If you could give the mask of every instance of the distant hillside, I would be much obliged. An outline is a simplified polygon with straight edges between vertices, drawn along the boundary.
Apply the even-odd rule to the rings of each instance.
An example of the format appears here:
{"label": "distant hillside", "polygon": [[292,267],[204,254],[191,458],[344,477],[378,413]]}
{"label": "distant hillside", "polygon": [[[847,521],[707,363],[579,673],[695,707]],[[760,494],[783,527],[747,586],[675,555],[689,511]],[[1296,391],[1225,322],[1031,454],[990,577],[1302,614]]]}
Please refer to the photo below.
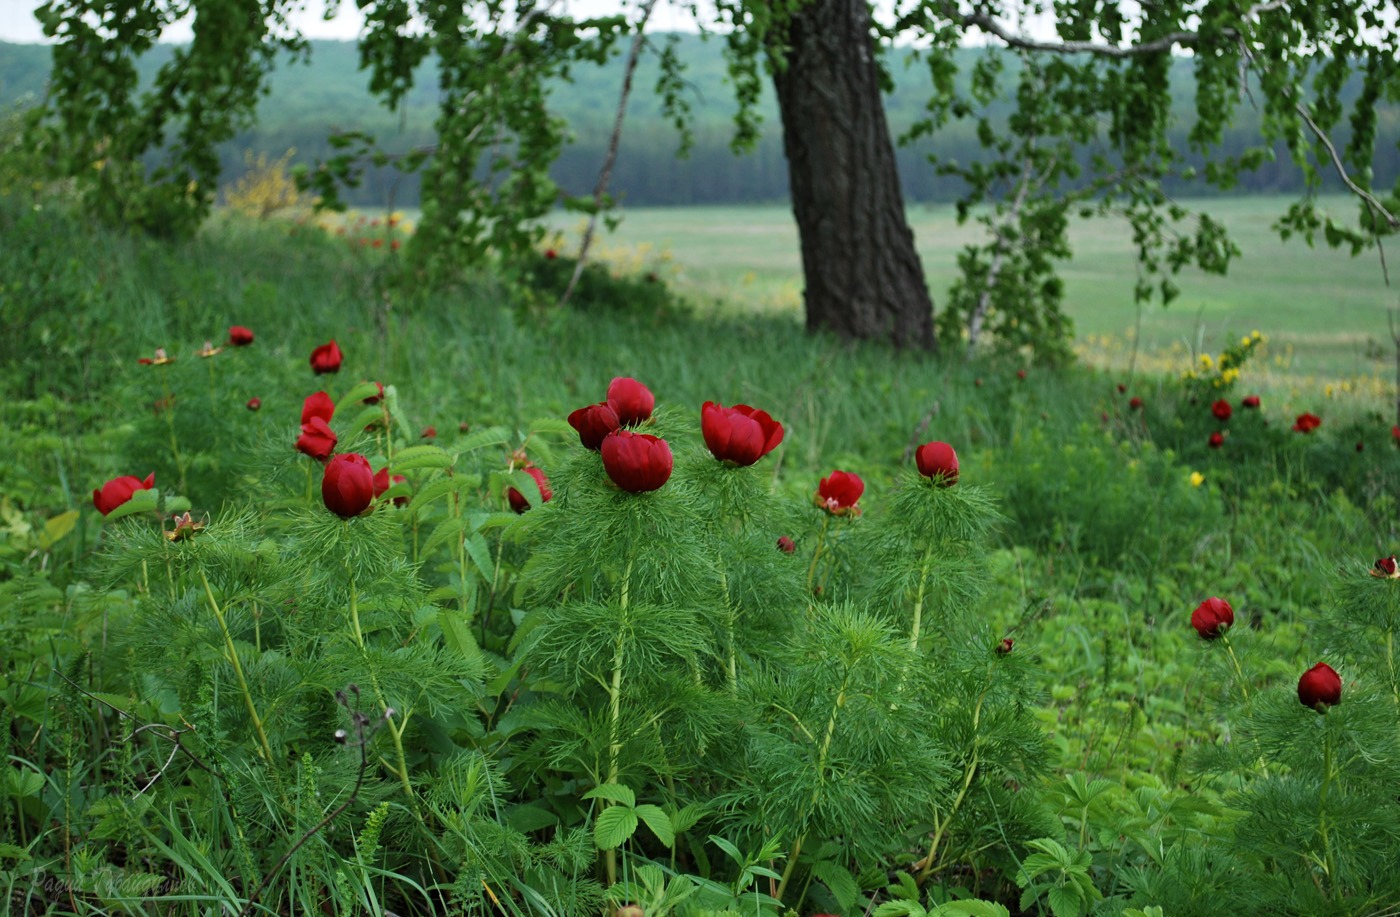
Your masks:
{"label": "distant hillside", "polygon": [[[787,198],[786,167],[772,94],[764,99],[765,123],[770,129],[753,152],[738,158],[728,151],[735,105],[725,74],[721,43],[682,35],[681,56],[688,64],[696,123],[694,148],[688,160],[676,159],[677,134],[660,116],[658,102],[649,91],[657,77],[654,58],[641,65],[611,189],[628,203],[638,205],[764,202]],[[369,96],[354,42],[316,41],[309,65],[286,64],[273,75],[271,92],[260,107],[257,127],[224,147],[221,154],[229,182],[244,170],[244,151],[264,152],[275,158],[294,147],[298,161],[310,162],[331,152],[325,137],[334,129],[361,129],[376,134],[388,150],[432,143],[438,95],[431,67],[425,66],[400,112],[387,112]],[[578,68],[574,83],[560,85],[553,95],[556,109],[572,124],[576,138],[553,169],[556,179],[569,191],[582,194],[592,187],[607,144],[623,65],[616,59],[602,69]],[[970,123],[962,122],[899,152],[905,191],[913,201],[951,200],[961,192],[960,183],[937,175],[926,159],[931,151],[963,162],[981,155]],[[47,47],[0,43],[0,106],[40,100],[50,64]],[[897,89],[886,99],[892,129],[899,133],[921,116],[928,94],[928,77],[919,64],[897,59],[890,62]],[[415,205],[418,191],[415,177],[381,169],[346,197],[359,206]],[[1388,186],[1400,172],[1400,109],[1383,112],[1382,141],[1375,173],[1378,186]],[[1243,181],[1243,191],[1276,192],[1300,188],[1300,176],[1284,156]],[[1173,69],[1178,142],[1183,149],[1193,104],[1190,60],[1180,58]],[[1245,111],[1245,119],[1226,136],[1223,150],[1237,153],[1256,141],[1257,127]],[[159,47],[140,64],[150,74],[170,56],[169,47]],[[981,50],[960,51],[968,65]],[[1196,193],[1209,193],[1204,186],[1192,185]]]}

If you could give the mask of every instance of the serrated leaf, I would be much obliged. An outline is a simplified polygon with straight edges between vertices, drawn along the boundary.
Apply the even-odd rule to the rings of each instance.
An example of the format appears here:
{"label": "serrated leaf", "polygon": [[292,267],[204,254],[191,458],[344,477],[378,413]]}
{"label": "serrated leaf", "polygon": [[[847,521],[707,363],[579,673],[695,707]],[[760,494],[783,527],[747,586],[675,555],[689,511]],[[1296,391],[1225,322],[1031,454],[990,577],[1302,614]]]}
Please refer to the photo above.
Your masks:
{"label": "serrated leaf", "polygon": [[1048,889],[1047,896],[1047,902],[1054,917],[1081,917],[1085,912],[1084,902],[1076,892],[1065,886],[1055,886]]}
{"label": "serrated leaf", "polygon": [[383,412],[378,406],[370,406],[360,411],[346,429],[346,435],[352,435],[360,432],[383,419]]}
{"label": "serrated leaf", "polygon": [[551,434],[572,437],[577,435],[577,431],[563,418],[539,418],[531,422],[528,431],[529,436],[545,434]]}
{"label": "serrated leaf", "polygon": [[490,547],[479,533],[473,533],[465,542],[464,547],[485,580],[490,581],[495,578],[494,563],[490,554]]}
{"label": "serrated leaf", "polygon": [[437,621],[444,637],[444,643],[468,661],[474,663],[480,660],[481,652],[472,632],[468,620],[457,609],[444,608],[439,610]]}
{"label": "serrated leaf", "polygon": [[5,843],[0,843],[0,859],[9,859],[23,861],[28,860],[32,858],[28,851],[23,848],[13,844]]}
{"label": "serrated leaf", "polygon": [[635,806],[635,793],[631,788],[623,784],[610,783],[600,785],[583,794],[582,799],[603,799],[614,803],[618,803],[630,809]]}
{"label": "serrated leaf", "polygon": [[434,548],[461,533],[466,521],[460,517],[450,517],[438,525],[420,550],[420,555],[429,555]]}
{"label": "serrated leaf", "polygon": [[929,913],[929,917],[1010,917],[1009,909],[1000,904],[979,900],[965,900],[944,903]]}
{"label": "serrated leaf", "polygon": [[44,529],[39,538],[39,546],[42,551],[46,551],[69,534],[74,528],[80,516],[79,510],[70,510],[48,520],[45,524]]}
{"label": "serrated leaf", "polygon": [[675,838],[669,816],[658,806],[651,804],[644,804],[635,807],[634,811],[664,845],[669,849],[673,847]]}
{"label": "serrated leaf", "polygon": [[595,843],[600,850],[614,849],[624,843],[636,830],[639,824],[637,816],[632,809],[621,805],[608,807],[597,816],[594,827]]}
{"label": "serrated leaf", "polygon": [[409,510],[416,514],[423,508],[440,497],[455,491],[463,491],[476,483],[469,483],[468,476],[457,475],[449,477],[445,476],[434,480],[421,488],[409,503]]}
{"label": "serrated leaf", "polygon": [[495,426],[472,432],[462,440],[453,445],[454,450],[458,455],[477,450],[487,446],[508,444],[511,436],[505,427]]}
{"label": "serrated leaf", "polygon": [[133,514],[145,512],[154,512],[159,504],[160,492],[158,488],[152,488],[135,491],[126,502],[115,508],[105,516],[106,521],[110,522]]}
{"label": "serrated leaf", "polygon": [[860,889],[855,877],[840,864],[827,860],[812,863],[812,872],[820,882],[826,886],[844,910],[851,909],[859,895]]}
{"label": "serrated leaf", "polygon": [[518,470],[510,473],[507,477],[508,486],[513,487],[522,495],[530,508],[538,507],[544,502],[539,486],[535,479],[524,470]]}
{"label": "serrated leaf", "polygon": [[673,834],[678,835],[688,830],[695,825],[705,812],[705,807],[697,803],[691,803],[670,815]]}
{"label": "serrated leaf", "polygon": [[25,797],[38,794],[46,783],[43,775],[33,771],[25,770],[7,769],[5,782],[6,786],[6,795],[13,797]]}
{"label": "serrated leaf", "polygon": [[424,468],[449,468],[453,463],[453,456],[441,447],[429,444],[408,447],[396,453],[390,465],[393,473],[403,473]]}
{"label": "serrated leaf", "polygon": [[[343,403],[359,403],[370,397],[380,398],[380,389],[378,383],[372,382],[359,382],[342,395],[336,402],[337,406]],[[375,405],[375,412],[379,413],[379,407]]]}
{"label": "serrated leaf", "polygon": [[872,917],[925,917],[929,913],[917,901],[903,900],[896,900],[887,902],[877,907]]}

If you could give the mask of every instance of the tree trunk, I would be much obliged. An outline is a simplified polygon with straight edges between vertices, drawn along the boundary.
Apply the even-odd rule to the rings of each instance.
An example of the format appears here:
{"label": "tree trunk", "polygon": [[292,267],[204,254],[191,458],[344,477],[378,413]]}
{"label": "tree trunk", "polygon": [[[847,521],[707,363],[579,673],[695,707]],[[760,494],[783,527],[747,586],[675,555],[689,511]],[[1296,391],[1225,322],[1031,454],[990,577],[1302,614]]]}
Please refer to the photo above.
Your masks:
{"label": "tree trunk", "polygon": [[801,239],[805,281],[804,293],[807,329],[831,331],[844,338],[885,340],[896,347],[936,350],[932,302],[907,221],[893,147],[883,107],[866,0],[809,0],[787,19],[787,32],[772,43],[774,80],[783,126],[793,208]]}

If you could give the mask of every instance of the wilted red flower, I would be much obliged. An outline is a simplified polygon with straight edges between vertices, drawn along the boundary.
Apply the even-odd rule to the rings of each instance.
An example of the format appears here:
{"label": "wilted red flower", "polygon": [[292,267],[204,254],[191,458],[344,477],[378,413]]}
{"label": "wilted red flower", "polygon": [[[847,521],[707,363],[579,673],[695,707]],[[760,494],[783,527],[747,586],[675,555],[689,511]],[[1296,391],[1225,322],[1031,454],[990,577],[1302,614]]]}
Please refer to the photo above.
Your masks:
{"label": "wilted red flower", "polygon": [[326,391],[317,391],[305,399],[301,415],[301,424],[307,424],[314,418],[318,417],[327,422],[332,419],[335,411],[335,404]]}
{"label": "wilted red flower", "polygon": [[1340,703],[1343,682],[1337,672],[1325,663],[1318,663],[1302,675],[1299,681],[1297,691],[1300,702],[1305,706],[1325,713],[1325,708]]}
{"label": "wilted red flower", "polygon": [[228,333],[228,344],[236,347],[248,345],[254,342],[254,333],[245,326],[230,326]]}
{"label": "wilted red flower", "polygon": [[337,373],[341,366],[343,355],[335,340],[333,339],[326,344],[316,347],[312,352],[309,359],[309,363],[315,374]]}
{"label": "wilted red flower", "polygon": [[647,434],[640,434],[625,430],[616,430],[603,440],[600,450],[604,469],[615,484],[632,494],[653,491],[663,486],[670,477],[673,467],[673,456],[668,444],[660,438]]}
{"label": "wilted red flower", "polygon": [[951,486],[957,483],[959,475],[959,462],[955,451],[950,444],[943,442],[930,442],[919,446],[915,453],[916,463],[920,474],[933,479],[941,486]]}
{"label": "wilted red flower", "polygon": [[191,539],[206,527],[206,522],[195,522],[188,511],[182,514],[173,514],[172,519],[175,528],[163,531],[166,539],[172,542],[184,541]]}
{"label": "wilted red flower", "polygon": [[751,466],[782,442],[785,428],[765,411],[741,403],[730,408],[707,400],[702,406],[701,417],[702,435],[707,446],[716,459],[740,466]]}
{"label": "wilted red flower", "polygon": [[1218,637],[1234,623],[1234,615],[1232,607],[1224,600],[1217,597],[1211,597],[1202,602],[1191,614],[1191,624],[1202,639],[1210,640]]}
{"label": "wilted red flower", "polygon": [[1210,434],[1208,442],[1211,449],[1218,449],[1222,447],[1224,443],[1224,436],[1219,430]]}
{"label": "wilted red flower", "polygon": [[325,420],[319,417],[312,417],[310,421],[301,425],[301,433],[295,444],[296,450],[319,461],[325,461],[333,452],[337,442],[337,437]]}
{"label": "wilted red flower", "polygon": [[165,365],[174,362],[176,358],[168,356],[165,348],[156,348],[152,358],[139,358],[138,363],[142,365]]}
{"label": "wilted red flower", "polygon": [[261,404],[260,398],[256,397],[251,397],[246,404],[248,410],[256,412],[256,411],[260,410]]}
{"label": "wilted red flower", "polygon": [[828,477],[821,479],[814,500],[815,504],[825,509],[834,515],[860,514],[860,509],[856,505],[864,490],[864,483],[858,475],[835,469]]}
{"label": "wilted red flower", "polygon": [[421,438],[426,439],[435,439],[437,436],[437,432],[435,426],[429,426],[424,428],[420,435]]}
{"label": "wilted red flower", "polygon": [[795,552],[796,548],[795,542],[788,536],[781,536],[777,542],[777,546],[783,553],[792,554]]}
{"label": "wilted red flower", "polygon": [[1305,412],[1297,417],[1293,426],[1292,430],[1302,433],[1309,433],[1321,425],[1321,418],[1309,412]]}
{"label": "wilted red flower", "polygon": [[582,445],[591,450],[598,451],[605,437],[619,428],[620,422],[616,411],[605,401],[573,411],[568,418],[568,422],[579,434]]}
{"label": "wilted red flower", "polygon": [[1244,397],[1241,402],[1241,407],[1248,409],[1258,409],[1261,403],[1260,396],[1256,395],[1250,395]]}
{"label": "wilted red flower", "polygon": [[[548,502],[552,497],[552,491],[546,476],[539,468],[528,466],[522,469],[534,479],[539,489],[542,502]],[[507,498],[510,506],[518,514],[523,513],[531,507],[527,497],[514,486],[507,489]]]}
{"label": "wilted red flower", "polygon": [[1144,405],[1142,398],[1137,396],[1135,396],[1130,399],[1129,404],[1130,409],[1135,410],[1141,410]]}
{"label": "wilted red flower", "polygon": [[373,383],[377,388],[377,394],[367,397],[362,400],[362,404],[369,405],[379,404],[382,400],[384,395],[384,385],[377,381]]}
{"label": "wilted red flower", "polygon": [[606,397],[607,402],[616,414],[620,425],[627,426],[639,424],[651,418],[656,399],[646,386],[635,379],[628,377],[615,377],[609,384]]}
{"label": "wilted red flower", "polygon": [[131,475],[121,476],[108,481],[99,489],[94,489],[92,497],[94,506],[103,516],[109,515],[113,510],[129,501],[136,491],[151,489],[154,485],[154,473],[151,473],[143,480]]}
{"label": "wilted red flower", "polygon": [[1400,578],[1400,565],[1397,564],[1397,558],[1393,555],[1376,560],[1371,571],[1371,575],[1384,578]]}
{"label": "wilted red flower", "polygon": [[1228,421],[1232,415],[1233,411],[1231,404],[1227,401],[1223,399],[1218,399],[1212,405],[1211,410],[1213,415],[1220,421]]}
{"label": "wilted red flower", "polygon": [[375,476],[367,459],[359,453],[347,453],[333,456],[326,465],[322,486],[322,496],[326,508],[342,518],[349,518],[363,513],[370,505],[376,495]]}

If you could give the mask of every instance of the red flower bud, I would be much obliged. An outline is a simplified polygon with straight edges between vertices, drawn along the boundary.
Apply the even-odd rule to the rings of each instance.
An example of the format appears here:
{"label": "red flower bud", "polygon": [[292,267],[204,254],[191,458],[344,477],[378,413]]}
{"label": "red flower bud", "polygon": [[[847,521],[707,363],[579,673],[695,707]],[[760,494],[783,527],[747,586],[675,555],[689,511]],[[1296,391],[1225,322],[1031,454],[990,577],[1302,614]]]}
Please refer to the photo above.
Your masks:
{"label": "red flower bud", "polygon": [[1382,558],[1375,561],[1371,574],[1374,576],[1386,578],[1400,578],[1400,565],[1397,564],[1397,559],[1394,555]]}
{"label": "red flower bud", "polygon": [[1144,403],[1141,397],[1135,396],[1130,399],[1129,404],[1130,409],[1135,410],[1139,410],[1143,409]]}
{"label": "red flower bud", "polygon": [[1019,380],[1025,380],[1027,376],[1027,372],[1024,368],[1017,371],[1016,375]]}
{"label": "red flower bud", "polygon": [[421,438],[426,439],[435,439],[437,436],[437,432],[435,426],[429,426],[424,428],[420,435]]}
{"label": "red flower bud", "polygon": [[[552,497],[552,491],[546,476],[539,468],[529,466],[522,469],[534,479],[539,489],[542,502],[548,502]],[[507,489],[507,499],[512,509],[518,514],[523,513],[530,508],[529,499],[514,486]]]}
{"label": "red flower bud", "polygon": [[1342,681],[1338,673],[1325,663],[1318,663],[1302,675],[1299,681],[1297,691],[1300,702],[1305,706],[1325,713],[1325,708],[1340,703],[1342,688]]}
{"label": "red flower bud", "polygon": [[944,442],[930,442],[919,446],[915,453],[916,463],[920,474],[935,480],[941,486],[951,486],[957,483],[959,475],[959,460],[952,446]]}
{"label": "red flower bud", "polygon": [[325,391],[318,391],[305,399],[301,415],[301,423],[306,424],[316,417],[328,422],[332,419],[335,411],[335,404]]}
{"label": "red flower bud", "polygon": [[1400,425],[1396,425],[1391,427],[1392,441],[1398,446],[1400,446]]}
{"label": "red flower bud", "polygon": [[766,412],[743,404],[727,407],[708,401],[702,405],[701,418],[702,435],[707,446],[716,459],[740,466],[751,466],[782,442],[785,429]]}
{"label": "red flower bud", "polygon": [[568,417],[568,422],[579,434],[582,445],[591,450],[598,451],[605,437],[619,428],[620,422],[617,414],[607,401],[574,410]]}
{"label": "red flower bud", "polygon": [[626,492],[637,493],[653,491],[663,486],[670,477],[673,467],[673,456],[668,444],[660,438],[647,434],[639,434],[624,430],[618,430],[608,435],[603,441],[600,449],[603,466],[611,480]]}
{"label": "red flower bud", "polygon": [[333,456],[326,465],[322,486],[322,495],[326,508],[342,518],[349,518],[363,513],[371,504],[375,496],[375,476],[367,459],[357,452]]}
{"label": "red flower bud", "polygon": [[1261,402],[1260,396],[1256,395],[1250,395],[1244,397],[1241,402],[1241,407],[1248,409],[1259,409]]}
{"label": "red flower bud", "polygon": [[369,405],[379,404],[382,400],[384,395],[384,385],[376,380],[375,384],[377,388],[377,394],[367,397],[362,400],[362,404]]}
{"label": "red flower bud", "polygon": [[1118,393],[1126,393],[1127,389],[1127,385],[1124,383],[1119,383],[1117,386]]}
{"label": "red flower bud", "polygon": [[1232,415],[1233,409],[1229,402],[1223,399],[1218,399],[1212,405],[1212,413],[1219,421],[1228,421]]}
{"label": "red flower bud", "polygon": [[245,346],[254,342],[254,335],[251,330],[243,326],[230,326],[228,334],[228,343],[233,346]]}
{"label": "red flower bud", "polygon": [[100,488],[93,491],[93,506],[104,516],[108,516],[113,510],[129,501],[136,491],[150,489],[154,487],[154,473],[151,473],[143,480],[130,475],[118,477],[108,481]]}
{"label": "red flower bud", "polygon": [[1200,604],[1191,614],[1191,624],[1202,639],[1210,640],[1217,638],[1234,623],[1234,615],[1232,607],[1225,600],[1212,596]]}
{"label": "red flower bud", "polygon": [[1360,452],[1364,451],[1364,441],[1358,441],[1355,446],[1355,451]]}
{"label": "red flower bud", "polygon": [[1208,442],[1211,449],[1218,449],[1222,447],[1224,443],[1224,436],[1221,432],[1217,431],[1210,434]]}
{"label": "red flower bud", "polygon": [[639,424],[651,418],[656,399],[646,386],[631,377],[617,377],[611,380],[607,390],[607,403],[617,415],[620,426],[628,426]]}
{"label": "red flower bud", "polygon": [[310,421],[301,426],[301,434],[295,444],[296,450],[319,461],[325,461],[333,452],[337,442],[337,436],[321,417],[313,417]]}
{"label": "red flower bud", "polygon": [[788,536],[781,536],[777,542],[777,546],[783,553],[792,554],[795,552],[796,548],[795,542]]}
{"label": "red flower bud", "polygon": [[[401,475],[390,475],[389,469],[387,465],[373,476],[373,498],[378,499],[393,485],[406,482],[406,478]],[[408,498],[404,496],[398,496],[393,499],[394,506],[403,506],[408,502]]]}
{"label": "red flower bud", "polygon": [[864,483],[858,475],[835,469],[829,476],[820,480],[814,503],[834,515],[860,514],[860,509],[856,505],[864,490]]}
{"label": "red flower bud", "polygon": [[1298,415],[1292,428],[1294,431],[1306,434],[1311,432],[1322,424],[1321,418],[1309,412]]}
{"label": "red flower bud", "polygon": [[1014,645],[1014,639],[1007,637],[1001,640],[996,649],[996,652],[1001,655],[1006,655],[1012,652]]}
{"label": "red flower bud", "polygon": [[257,396],[249,399],[246,405],[248,410],[256,412],[256,411],[260,410],[261,404],[261,400]]}
{"label": "red flower bud", "polygon": [[316,375],[339,372],[343,357],[340,349],[334,339],[325,344],[317,347],[312,351],[308,362]]}

